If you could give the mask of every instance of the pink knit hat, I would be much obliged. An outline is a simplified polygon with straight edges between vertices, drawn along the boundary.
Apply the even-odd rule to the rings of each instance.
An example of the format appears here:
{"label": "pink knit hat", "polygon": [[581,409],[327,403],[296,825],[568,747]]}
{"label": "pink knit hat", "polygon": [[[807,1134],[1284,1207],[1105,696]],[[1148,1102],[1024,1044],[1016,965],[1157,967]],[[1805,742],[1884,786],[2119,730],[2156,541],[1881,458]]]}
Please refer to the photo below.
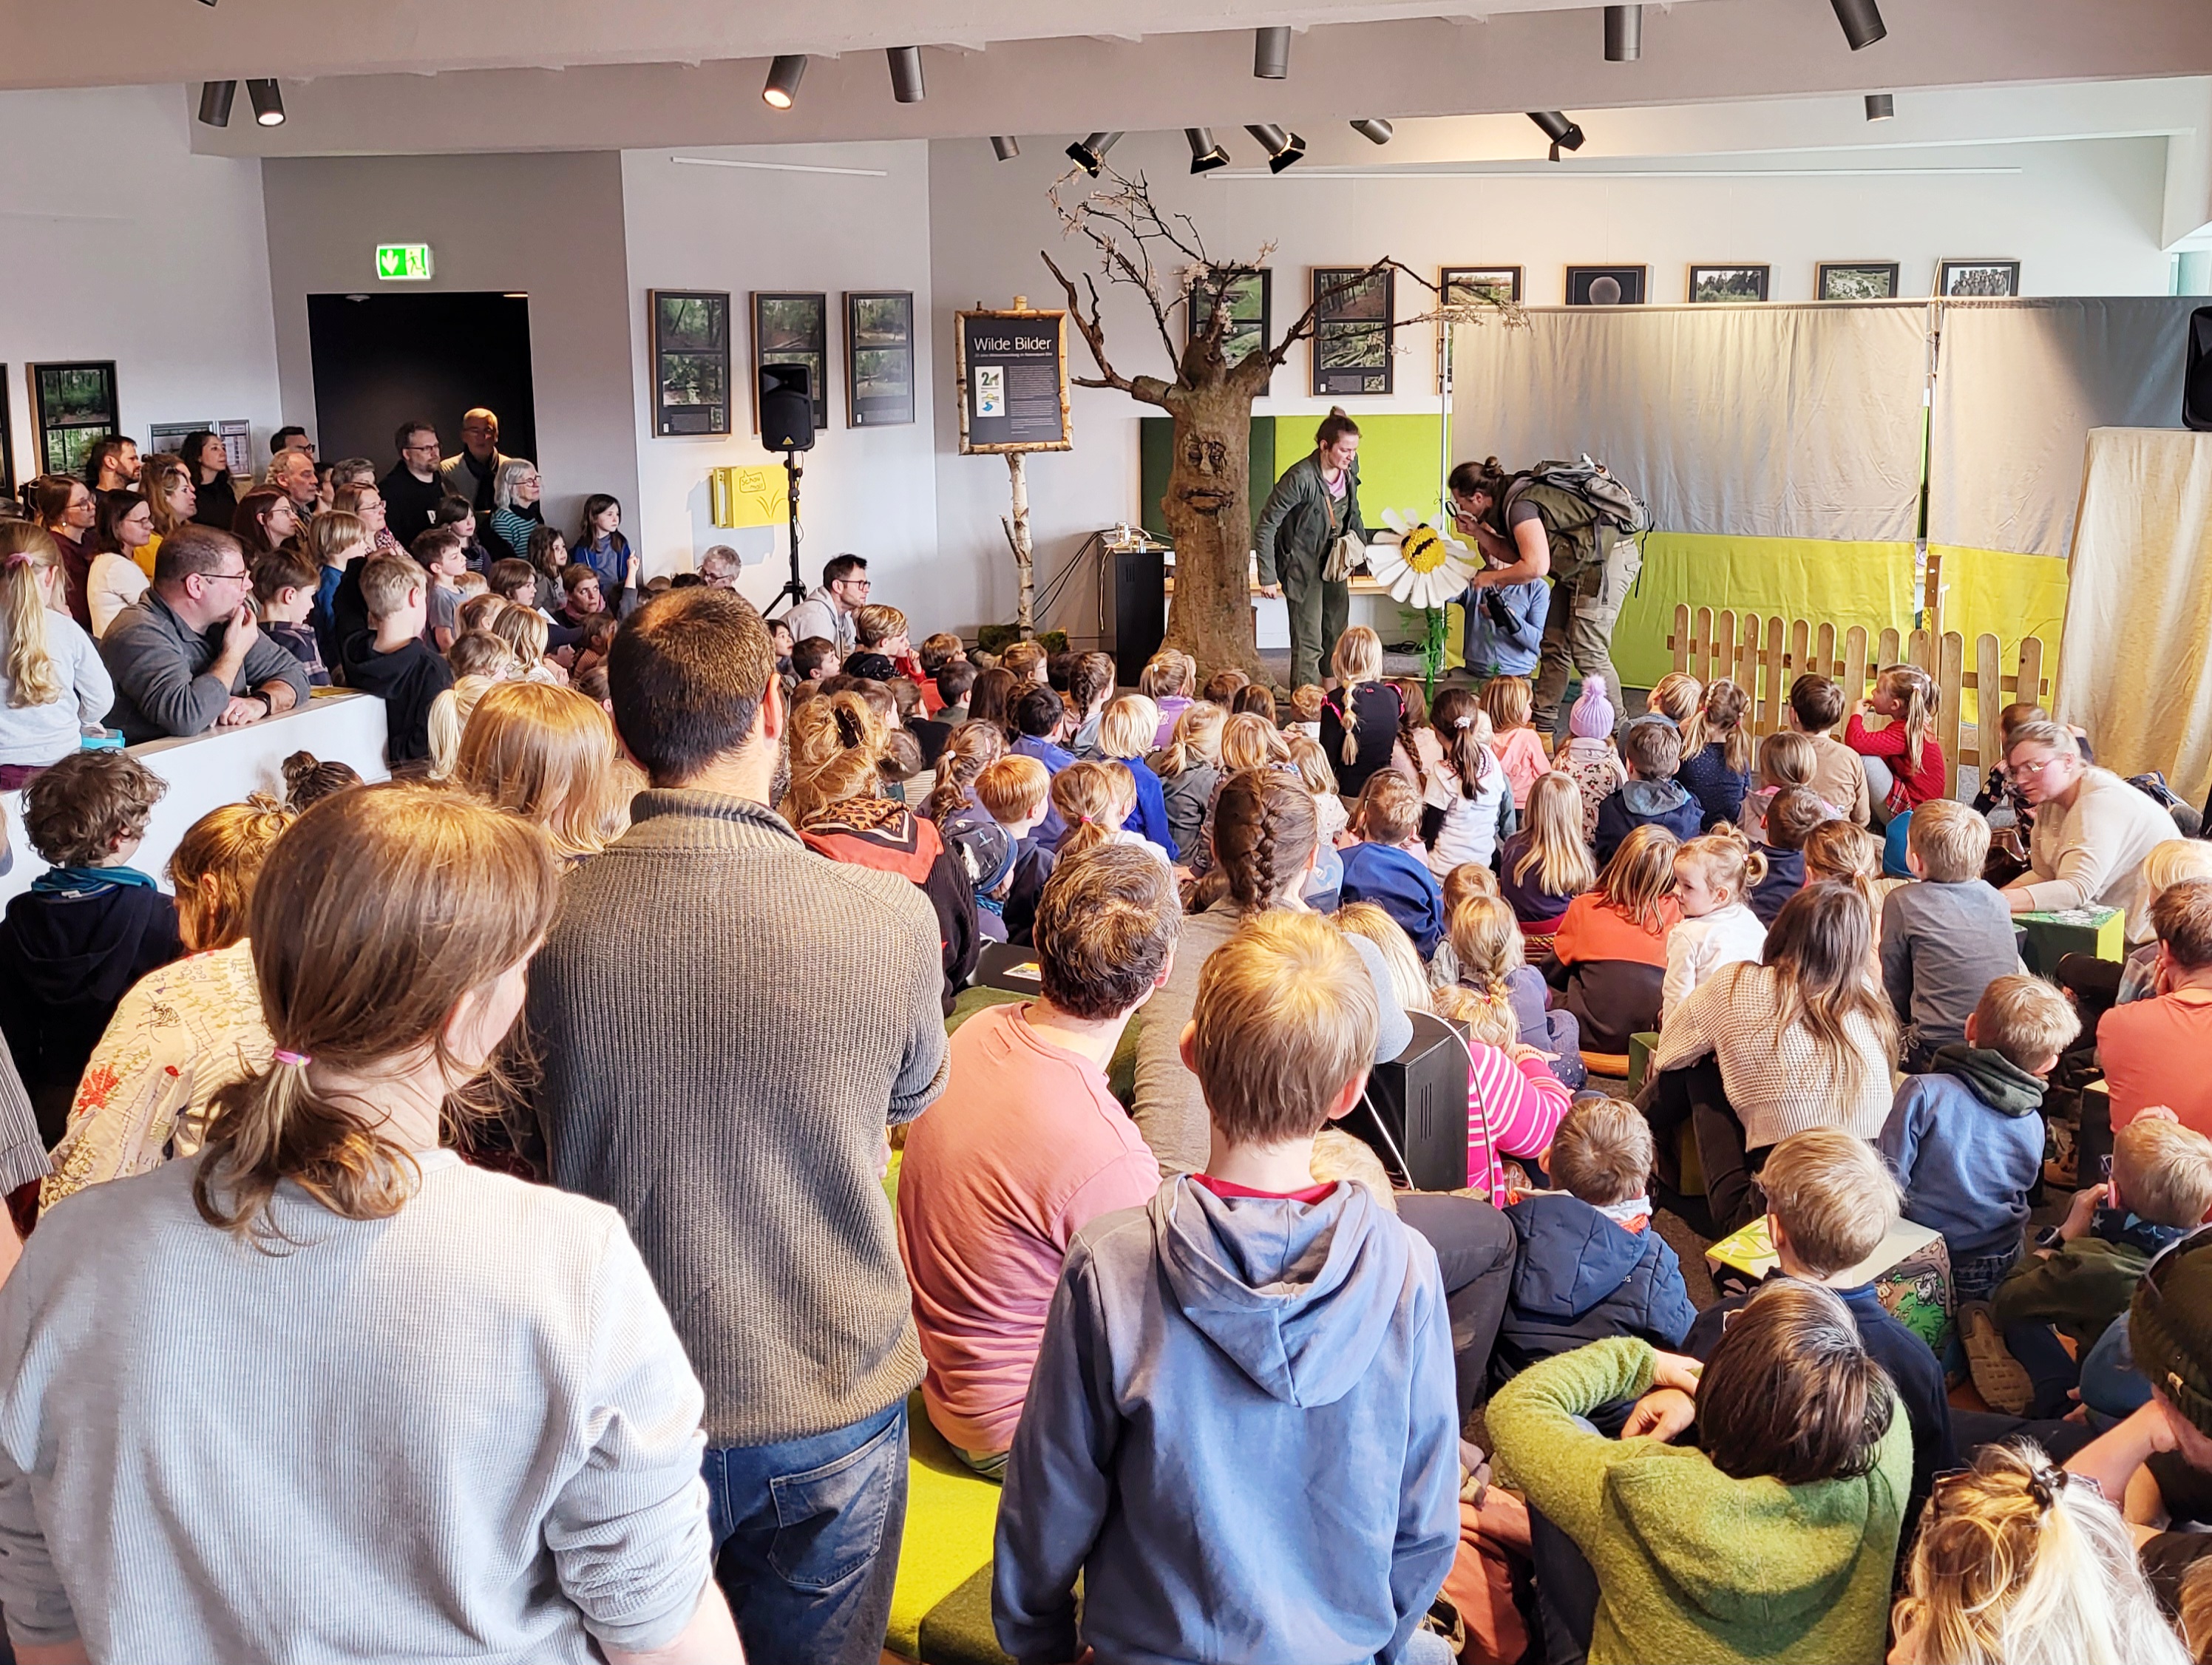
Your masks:
{"label": "pink knit hat", "polygon": [[1607,699],[1604,678],[1597,676],[1586,676],[1570,714],[1570,732],[1576,738],[1607,738],[1613,732],[1615,719],[1614,708]]}

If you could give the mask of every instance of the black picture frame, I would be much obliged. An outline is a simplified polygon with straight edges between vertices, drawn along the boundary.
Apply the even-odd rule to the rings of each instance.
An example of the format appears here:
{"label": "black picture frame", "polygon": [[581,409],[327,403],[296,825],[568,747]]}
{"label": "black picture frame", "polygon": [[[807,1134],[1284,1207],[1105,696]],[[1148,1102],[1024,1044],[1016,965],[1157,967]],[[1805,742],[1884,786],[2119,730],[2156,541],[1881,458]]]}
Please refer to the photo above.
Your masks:
{"label": "black picture frame", "polygon": [[2016,298],[2020,294],[2021,262],[2016,259],[1944,259],[1938,263],[1936,295],[1942,298]]}
{"label": "black picture frame", "polygon": [[1900,296],[1900,263],[1893,261],[1839,261],[1816,263],[1816,298],[1822,301],[1891,301]]}
{"label": "black picture frame", "polygon": [[1524,268],[1519,264],[1507,265],[1440,268],[1439,293],[1443,306],[1457,304],[1455,291],[1467,290],[1477,294],[1487,290],[1498,301],[1518,304],[1523,296]]}
{"label": "black picture frame", "polygon": [[37,447],[38,471],[82,477],[91,446],[103,436],[120,432],[115,361],[82,361],[28,364],[27,371]]}
{"label": "black picture frame", "polygon": [[727,292],[649,290],[653,328],[654,430],[656,437],[726,435],[732,432],[730,296]]}
{"label": "black picture frame", "polygon": [[848,426],[853,428],[913,424],[916,418],[913,293],[909,292],[847,292],[844,298],[847,356]]}
{"label": "black picture frame", "polygon": [[1313,268],[1311,289],[1317,312],[1311,346],[1311,394],[1316,397],[1387,396],[1394,392],[1395,272],[1387,267],[1378,271],[1363,268]]}
{"label": "black picture frame", "polygon": [[1590,300],[1590,287],[1601,279],[1611,278],[1620,284],[1621,293],[1619,301],[1604,303],[1611,305],[1644,305],[1649,293],[1649,267],[1643,265],[1571,265],[1566,268],[1565,304],[1571,307],[1598,304]]}
{"label": "black picture frame", "polygon": [[[1231,278],[1224,288],[1231,320],[1224,333],[1222,344],[1224,362],[1232,368],[1255,350],[1265,351],[1273,339],[1272,270],[1260,267]],[[1207,289],[1200,283],[1191,289],[1187,310],[1187,340],[1194,338],[1207,327],[1212,313]]]}
{"label": "black picture frame", "polygon": [[753,385],[756,392],[755,428],[758,428],[757,392],[762,366],[773,363],[802,364],[809,368],[813,423],[818,434],[829,427],[827,292],[757,292],[752,293]]}
{"label": "black picture frame", "polygon": [[1689,266],[1686,290],[1686,300],[1692,304],[1740,304],[1763,302],[1769,299],[1771,265],[1745,263],[1692,264]]}

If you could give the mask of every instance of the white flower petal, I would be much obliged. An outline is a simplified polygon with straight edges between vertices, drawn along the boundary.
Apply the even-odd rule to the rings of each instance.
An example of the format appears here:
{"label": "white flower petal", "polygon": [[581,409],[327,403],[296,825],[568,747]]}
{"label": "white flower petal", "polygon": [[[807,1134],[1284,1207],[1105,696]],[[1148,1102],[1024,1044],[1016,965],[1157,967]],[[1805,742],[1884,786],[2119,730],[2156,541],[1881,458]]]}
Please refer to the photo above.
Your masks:
{"label": "white flower petal", "polygon": [[1394,532],[1401,533],[1408,529],[1407,523],[1395,508],[1386,507],[1382,513],[1382,523]]}

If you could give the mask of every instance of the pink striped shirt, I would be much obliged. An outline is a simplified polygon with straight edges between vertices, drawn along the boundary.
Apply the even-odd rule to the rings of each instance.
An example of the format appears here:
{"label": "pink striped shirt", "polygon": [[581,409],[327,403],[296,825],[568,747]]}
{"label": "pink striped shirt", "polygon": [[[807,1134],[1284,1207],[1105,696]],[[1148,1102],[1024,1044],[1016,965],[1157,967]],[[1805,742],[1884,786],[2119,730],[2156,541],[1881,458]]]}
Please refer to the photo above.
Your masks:
{"label": "pink striped shirt", "polygon": [[1540,1059],[1527,1056],[1516,1063],[1504,1051],[1480,1041],[1468,1042],[1472,1058],[1468,1121],[1468,1187],[1478,1190],[1486,1187],[1494,1206],[1506,1206],[1501,1156],[1534,1156],[1548,1146],[1571,1101],[1570,1093]]}

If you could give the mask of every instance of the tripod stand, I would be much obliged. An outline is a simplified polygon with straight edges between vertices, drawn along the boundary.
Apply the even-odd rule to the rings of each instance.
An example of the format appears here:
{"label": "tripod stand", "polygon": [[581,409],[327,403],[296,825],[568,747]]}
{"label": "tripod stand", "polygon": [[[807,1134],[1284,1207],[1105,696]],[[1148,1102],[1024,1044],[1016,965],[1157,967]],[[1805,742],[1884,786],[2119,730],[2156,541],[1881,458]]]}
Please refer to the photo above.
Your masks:
{"label": "tripod stand", "polygon": [[788,599],[792,609],[805,603],[810,593],[802,580],[799,560],[800,532],[799,512],[802,470],[796,449],[785,449],[785,464],[787,472],[787,513],[790,576],[769,606],[774,609]]}

